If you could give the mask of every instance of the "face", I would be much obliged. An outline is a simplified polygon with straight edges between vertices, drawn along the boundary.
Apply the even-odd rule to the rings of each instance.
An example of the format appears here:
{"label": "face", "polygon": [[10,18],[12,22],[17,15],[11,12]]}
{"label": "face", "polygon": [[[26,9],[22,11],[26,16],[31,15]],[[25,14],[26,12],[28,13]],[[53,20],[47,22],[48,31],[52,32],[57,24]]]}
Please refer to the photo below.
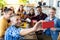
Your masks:
{"label": "face", "polygon": [[52,8],[50,11],[50,15],[53,16],[55,16],[56,12],[56,10],[55,12]]}
{"label": "face", "polygon": [[42,8],[37,8],[37,12],[39,13],[42,12]]}
{"label": "face", "polygon": [[8,11],[6,15],[7,19],[10,19],[11,15],[12,17],[13,11]]}
{"label": "face", "polygon": [[15,8],[11,7],[12,10],[15,10],[13,9]]}
{"label": "face", "polygon": [[24,10],[23,9],[23,6],[20,6],[20,11]]}
{"label": "face", "polygon": [[16,16],[13,21],[14,24],[19,27],[21,22],[21,18],[18,16]]}
{"label": "face", "polygon": [[34,10],[32,9],[31,8],[30,13],[34,13]]}

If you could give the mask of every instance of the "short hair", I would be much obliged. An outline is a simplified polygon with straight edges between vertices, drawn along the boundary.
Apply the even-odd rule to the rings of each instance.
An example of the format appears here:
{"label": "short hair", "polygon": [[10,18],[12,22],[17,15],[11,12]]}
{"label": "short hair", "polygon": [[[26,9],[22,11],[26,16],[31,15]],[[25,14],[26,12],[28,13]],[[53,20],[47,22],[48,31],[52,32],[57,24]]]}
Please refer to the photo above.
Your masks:
{"label": "short hair", "polygon": [[9,8],[5,8],[4,11],[5,12],[11,11],[13,10]]}
{"label": "short hair", "polygon": [[56,8],[54,7],[50,8],[55,11],[56,11]]}
{"label": "short hair", "polygon": [[19,16],[21,18],[20,16],[15,14],[16,15],[11,16],[10,19],[11,20],[17,16]]}
{"label": "short hair", "polygon": [[43,8],[41,6],[37,6],[36,8]]}

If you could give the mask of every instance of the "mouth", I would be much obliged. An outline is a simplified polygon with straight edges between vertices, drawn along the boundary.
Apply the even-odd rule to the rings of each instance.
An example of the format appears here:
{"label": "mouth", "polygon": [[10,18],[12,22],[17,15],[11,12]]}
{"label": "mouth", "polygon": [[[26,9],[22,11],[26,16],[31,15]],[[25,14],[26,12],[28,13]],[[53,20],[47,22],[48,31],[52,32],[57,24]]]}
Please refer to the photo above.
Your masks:
{"label": "mouth", "polygon": [[18,25],[22,24],[20,23],[20,22],[16,24]]}

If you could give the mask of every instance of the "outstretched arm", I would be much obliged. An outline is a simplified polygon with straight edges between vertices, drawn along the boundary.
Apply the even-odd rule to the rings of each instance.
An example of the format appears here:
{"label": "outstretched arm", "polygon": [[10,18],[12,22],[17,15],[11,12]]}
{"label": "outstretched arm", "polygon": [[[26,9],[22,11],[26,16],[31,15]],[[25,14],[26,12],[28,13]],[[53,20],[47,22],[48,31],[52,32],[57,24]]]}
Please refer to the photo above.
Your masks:
{"label": "outstretched arm", "polygon": [[[33,28],[26,29],[22,29],[20,32],[20,35],[24,36],[25,35],[29,34],[29,33],[37,31],[37,29],[38,29],[41,22],[42,21],[40,21],[36,23]],[[40,30],[40,29],[39,28],[39,30]]]}

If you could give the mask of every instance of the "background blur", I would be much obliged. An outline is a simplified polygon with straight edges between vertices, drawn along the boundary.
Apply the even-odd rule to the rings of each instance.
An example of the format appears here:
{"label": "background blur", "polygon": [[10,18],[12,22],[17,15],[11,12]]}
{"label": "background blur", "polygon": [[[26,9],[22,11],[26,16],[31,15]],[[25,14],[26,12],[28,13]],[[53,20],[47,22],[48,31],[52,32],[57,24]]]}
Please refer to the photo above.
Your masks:
{"label": "background blur", "polygon": [[[59,12],[60,8],[60,0],[0,0],[0,9],[6,6],[8,7],[13,6],[16,12],[17,8],[18,10],[19,5],[24,5],[25,6],[24,9],[27,10],[29,10],[32,6],[34,8],[39,4],[42,5],[43,12],[47,14],[49,14],[48,10],[49,12],[49,7],[55,7],[57,9],[57,13],[56,16],[60,18],[60,10]],[[42,3],[43,4],[41,4],[41,3]]]}

